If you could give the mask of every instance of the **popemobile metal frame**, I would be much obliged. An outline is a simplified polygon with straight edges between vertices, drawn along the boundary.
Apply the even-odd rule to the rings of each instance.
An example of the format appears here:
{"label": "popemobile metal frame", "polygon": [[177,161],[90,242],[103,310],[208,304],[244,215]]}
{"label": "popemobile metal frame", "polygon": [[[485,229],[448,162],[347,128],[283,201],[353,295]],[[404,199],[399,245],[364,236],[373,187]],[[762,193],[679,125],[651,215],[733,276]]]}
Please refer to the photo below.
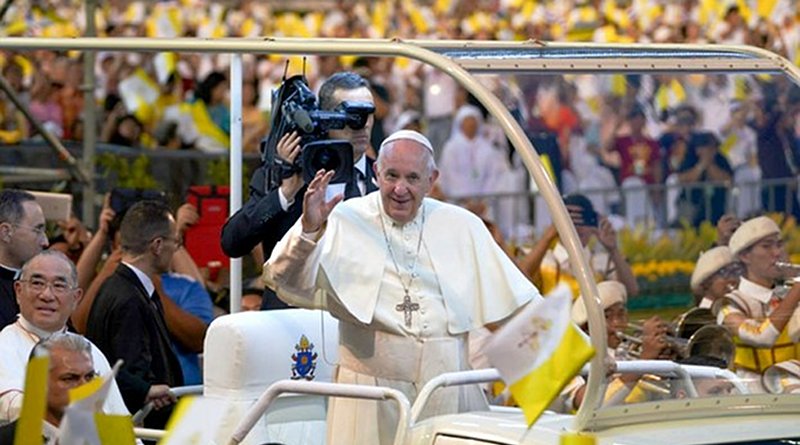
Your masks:
{"label": "popemobile metal frame", "polygon": [[[307,55],[351,55],[401,57],[415,59],[447,73],[480,101],[496,119],[531,175],[548,207],[560,237],[566,248],[587,308],[590,331],[605,333],[603,313],[596,301],[597,289],[576,233],[560,196],[526,135],[501,101],[472,75],[484,73],[530,73],[553,74],[592,73],[761,73],[786,75],[800,85],[800,70],[785,59],[765,50],[743,46],[699,45],[578,44],[531,41],[513,42],[471,41],[262,38],[258,39],[204,39],[86,38],[61,39],[45,38],[0,38],[0,48],[21,51],[43,49],[55,50],[160,52],[215,53],[230,54],[231,118],[230,177],[231,213],[242,207],[241,179],[242,139],[241,124],[242,54]],[[636,409],[626,406],[601,408],[607,347],[604,335],[591,335],[592,344],[597,353],[591,361],[588,376],[588,386],[583,404],[576,416],[558,416],[549,420],[557,430],[600,431],[634,423],[696,419],[701,413],[713,408],[719,415],[735,417],[756,412],[762,415],[788,415],[800,413],[800,399],[791,396],[747,395],[682,403],[644,404]],[[241,291],[241,260],[231,262],[231,312],[239,312]]]}

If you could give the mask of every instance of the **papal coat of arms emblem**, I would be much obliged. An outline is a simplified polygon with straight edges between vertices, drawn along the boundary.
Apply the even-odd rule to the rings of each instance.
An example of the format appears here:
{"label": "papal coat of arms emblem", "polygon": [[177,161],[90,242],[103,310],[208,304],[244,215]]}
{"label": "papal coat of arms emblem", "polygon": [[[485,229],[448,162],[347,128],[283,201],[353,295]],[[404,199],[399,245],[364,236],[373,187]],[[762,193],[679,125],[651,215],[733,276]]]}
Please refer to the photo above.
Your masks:
{"label": "papal coat of arms emblem", "polygon": [[314,352],[314,344],[309,341],[305,335],[301,335],[299,342],[295,346],[296,351],[291,357],[293,361],[292,368],[291,366],[292,372],[291,380],[297,380],[304,379],[309,381],[315,379],[316,360],[318,356],[316,352]]}

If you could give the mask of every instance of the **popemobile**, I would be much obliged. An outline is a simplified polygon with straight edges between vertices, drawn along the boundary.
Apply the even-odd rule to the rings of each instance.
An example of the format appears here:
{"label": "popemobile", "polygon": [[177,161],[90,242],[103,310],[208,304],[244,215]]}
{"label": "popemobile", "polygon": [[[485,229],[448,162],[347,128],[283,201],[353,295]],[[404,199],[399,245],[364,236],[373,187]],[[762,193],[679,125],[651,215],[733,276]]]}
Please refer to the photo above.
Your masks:
{"label": "popemobile", "polygon": [[[653,354],[647,324],[610,328],[609,310],[631,308],[636,297],[602,283],[615,278],[596,274],[612,261],[591,243],[584,245],[561,196],[563,190],[583,191],[599,215],[625,215],[608,220],[617,227],[652,223],[653,230],[669,234],[669,223],[679,219],[695,195],[700,196],[694,212],[714,212],[717,187],[728,199],[722,207],[735,210],[747,208],[749,196],[761,194],[734,172],[725,184],[706,183],[696,195],[682,173],[696,166],[687,159],[664,158],[664,168],[676,174],[663,190],[650,189],[632,161],[633,174],[619,187],[589,152],[603,121],[621,102],[600,103],[587,99],[595,123],[569,135],[570,159],[561,159],[548,139],[519,125],[537,120],[543,111],[532,105],[556,101],[566,78],[574,88],[570,93],[592,99],[608,94],[659,97],[648,106],[625,113],[624,128],[633,128],[638,117],[649,133],[701,134],[700,120],[721,129],[737,108],[718,104],[722,90],[751,91],[755,85],[800,85],[799,68],[778,55],[754,47],[714,45],[569,44],[540,42],[356,40],[342,39],[193,39],[87,38],[9,38],[0,40],[1,49],[27,51],[39,49],[211,53],[231,53],[231,114],[234,119],[241,106],[241,54],[307,55],[362,55],[396,57],[445,72],[486,108],[494,137],[508,148],[510,194],[485,197],[496,223],[511,243],[524,244],[521,223],[536,215],[533,231],[540,233],[552,223],[558,232],[564,263],[570,267],[570,295],[580,298],[565,311],[569,330],[585,324],[593,354],[587,363],[576,358],[568,367],[555,366],[541,387],[557,388],[555,397],[541,396],[548,407],[531,425],[519,403],[538,397],[536,385],[520,398],[505,373],[476,342],[471,362],[475,370],[439,375],[423,386],[413,402],[394,389],[332,383],[338,360],[338,321],[326,312],[300,309],[240,313],[219,317],[210,326],[205,340],[202,389],[198,389],[214,418],[193,411],[191,423],[208,425],[208,444],[324,444],[329,397],[361,398],[395,406],[399,416],[394,445],[563,444],[800,444],[800,398],[795,394],[800,357],[788,356],[746,376],[735,367],[742,342],[737,333],[720,324],[713,305],[700,311],[665,308],[658,352]],[[480,385],[488,401],[485,410],[425,417],[425,404],[436,391],[459,385]],[[231,209],[241,207],[241,139],[231,138]],[[693,123],[687,114],[671,119],[670,110],[680,110],[680,98],[699,90],[708,106]],[[699,268],[698,290],[733,262],[727,253]],[[773,104],[766,92],[760,101],[749,101],[748,119],[771,113]],[[704,135],[693,149],[696,164],[703,164],[704,151],[727,143]],[[231,262],[231,283],[241,282],[241,263]],[[136,428],[139,438],[161,438],[164,432]],[[241,290],[233,286],[231,312],[237,312]],[[519,363],[526,358],[513,353],[501,361]],[[571,175],[554,165],[569,160]],[[491,344],[498,332],[484,335],[482,345]],[[676,136],[672,157],[681,151],[680,136]],[[679,91],[675,85],[700,85],[706,86]],[[574,307],[582,306],[583,315],[576,318]],[[781,277],[791,285],[791,272]],[[653,209],[651,202],[668,203]]]}

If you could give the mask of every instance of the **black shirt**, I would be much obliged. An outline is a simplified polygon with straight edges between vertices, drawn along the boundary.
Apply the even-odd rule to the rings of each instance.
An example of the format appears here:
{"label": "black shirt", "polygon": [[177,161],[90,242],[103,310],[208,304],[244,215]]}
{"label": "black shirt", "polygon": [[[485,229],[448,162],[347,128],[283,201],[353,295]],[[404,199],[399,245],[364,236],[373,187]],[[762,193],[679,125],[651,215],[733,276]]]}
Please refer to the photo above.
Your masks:
{"label": "black shirt", "polygon": [[14,288],[14,282],[18,272],[0,265],[0,330],[6,326],[15,322],[19,311],[19,307],[16,300]]}

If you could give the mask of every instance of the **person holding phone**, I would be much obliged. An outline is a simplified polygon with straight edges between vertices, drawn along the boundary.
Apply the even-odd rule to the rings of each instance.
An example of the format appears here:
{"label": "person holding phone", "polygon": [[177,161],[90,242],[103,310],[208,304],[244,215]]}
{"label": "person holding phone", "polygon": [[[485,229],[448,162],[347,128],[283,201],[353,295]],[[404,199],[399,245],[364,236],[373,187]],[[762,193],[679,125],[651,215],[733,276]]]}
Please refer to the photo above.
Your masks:
{"label": "person holding phone", "polygon": [[[638,295],[638,285],[628,262],[619,249],[616,231],[606,217],[597,213],[589,199],[580,193],[565,196],[564,201],[597,281],[614,280],[621,282],[625,287],[628,297]],[[560,243],[555,226],[551,225],[534,246],[521,266],[524,272],[530,276],[544,296],[563,281],[571,288],[574,299],[580,292],[569,263],[569,256],[565,247]],[[593,249],[589,248],[590,240],[596,237],[600,244]]]}

